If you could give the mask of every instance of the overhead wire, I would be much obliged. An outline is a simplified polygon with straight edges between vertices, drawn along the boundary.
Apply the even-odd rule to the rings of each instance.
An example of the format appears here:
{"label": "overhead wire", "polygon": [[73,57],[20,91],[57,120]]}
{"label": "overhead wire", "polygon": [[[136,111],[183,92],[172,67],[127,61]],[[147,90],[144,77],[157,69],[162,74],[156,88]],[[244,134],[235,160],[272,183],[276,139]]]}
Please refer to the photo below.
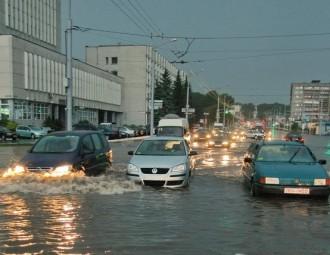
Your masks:
{"label": "overhead wire", "polygon": [[[145,33],[146,33],[146,30],[127,13],[115,0],[108,0],[111,2],[130,20],[142,31]],[[90,30],[94,30],[96,29],[87,28],[86,29]],[[104,30],[103,32],[105,32]]]}
{"label": "overhead wire", "polygon": [[135,2],[139,7],[139,8],[145,15],[145,16],[150,22],[159,33],[162,34],[162,32],[158,25],[156,24],[148,13],[143,6],[139,1],[140,0],[135,0]]}
{"label": "overhead wire", "polygon": [[139,9],[135,4],[133,4],[131,0],[127,0],[130,5],[138,14],[143,19],[146,25],[147,24],[151,29],[151,31],[155,31],[157,33],[158,31],[161,35],[163,33],[155,26],[154,25],[154,24],[147,19],[145,14],[144,14],[143,10]]}

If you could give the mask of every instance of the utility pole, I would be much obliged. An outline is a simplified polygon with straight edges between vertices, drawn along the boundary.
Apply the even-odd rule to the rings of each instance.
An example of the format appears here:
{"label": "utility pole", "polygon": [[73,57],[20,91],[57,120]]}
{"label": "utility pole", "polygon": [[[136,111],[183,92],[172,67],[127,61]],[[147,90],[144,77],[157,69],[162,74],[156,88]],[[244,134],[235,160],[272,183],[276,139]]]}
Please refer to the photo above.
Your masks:
{"label": "utility pole", "polygon": [[223,125],[225,128],[225,120],[226,120],[225,116],[226,112],[225,114],[226,108],[225,104],[226,104],[225,99],[226,95],[224,94],[223,94],[224,95],[223,108]]}
{"label": "utility pole", "polygon": [[187,82],[187,86],[186,99],[186,110],[185,117],[188,123],[188,119],[189,113],[188,114],[189,108],[189,86],[190,88],[189,82]]}
{"label": "utility pole", "polygon": [[67,27],[66,32],[65,30],[66,36],[66,77],[67,81],[66,92],[66,130],[71,132],[72,128],[72,107],[73,103],[72,92],[72,61],[72,28],[71,7],[71,0],[69,0],[68,3],[68,7],[69,15]]}
{"label": "utility pole", "polygon": [[220,103],[220,98],[218,94],[217,108],[216,117],[216,122],[219,123],[220,119],[220,111],[219,107]]}
{"label": "utility pole", "polygon": [[154,127],[154,101],[155,83],[155,63],[154,58],[155,60],[155,55],[154,50],[152,45],[151,48],[151,65],[152,69],[151,74],[151,91],[150,116],[150,135],[153,135]]}

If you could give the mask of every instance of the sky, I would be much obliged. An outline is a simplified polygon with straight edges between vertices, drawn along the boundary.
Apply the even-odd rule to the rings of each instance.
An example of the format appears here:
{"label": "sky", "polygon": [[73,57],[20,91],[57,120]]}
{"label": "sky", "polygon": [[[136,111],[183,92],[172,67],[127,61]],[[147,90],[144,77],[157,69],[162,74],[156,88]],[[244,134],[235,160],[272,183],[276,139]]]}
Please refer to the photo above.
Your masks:
{"label": "sky", "polygon": [[[330,81],[330,0],[164,0],[72,0],[72,13],[73,25],[96,29],[144,35],[144,36],[130,36],[111,33],[102,33],[91,30],[83,32],[74,30],[73,37],[73,57],[85,60],[85,45],[130,44],[145,44],[152,45],[170,61],[185,61],[189,63],[177,64],[177,67],[186,71],[192,84],[193,91],[205,93],[210,90],[215,90],[219,93],[227,93],[233,96],[236,102],[247,103],[272,103],[276,102],[289,104],[290,98],[290,83],[295,82],[309,82],[313,80]],[[68,15],[67,0],[62,0],[62,26],[64,31]],[[177,56],[188,48],[188,43],[192,43],[186,53],[181,59]],[[151,38],[150,34],[157,35],[161,33],[167,38]]]}

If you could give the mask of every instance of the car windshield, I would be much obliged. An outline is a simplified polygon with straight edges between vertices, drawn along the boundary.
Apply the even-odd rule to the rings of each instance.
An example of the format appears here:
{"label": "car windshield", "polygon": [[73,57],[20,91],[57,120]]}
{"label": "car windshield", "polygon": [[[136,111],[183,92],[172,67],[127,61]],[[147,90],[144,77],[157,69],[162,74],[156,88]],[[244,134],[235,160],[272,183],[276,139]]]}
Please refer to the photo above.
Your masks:
{"label": "car windshield", "polygon": [[257,156],[257,161],[266,161],[277,162],[308,163],[313,163],[315,162],[315,158],[313,156],[307,148],[303,146],[281,145],[264,145],[266,146],[262,146]]}
{"label": "car windshield", "polygon": [[35,127],[31,127],[30,126],[31,130],[36,131],[41,131],[43,129],[41,128]]}
{"label": "car windshield", "polygon": [[182,137],[183,135],[183,128],[181,127],[160,127],[158,128],[158,132],[157,134],[161,136],[171,136]]}
{"label": "car windshield", "polygon": [[76,150],[78,146],[79,138],[78,136],[45,136],[37,142],[37,144],[33,147],[32,152],[35,153],[55,153],[72,152]]}
{"label": "car windshield", "polygon": [[135,154],[138,155],[150,155],[169,156],[182,156],[186,155],[185,147],[183,141],[175,140],[145,140],[138,148]]}

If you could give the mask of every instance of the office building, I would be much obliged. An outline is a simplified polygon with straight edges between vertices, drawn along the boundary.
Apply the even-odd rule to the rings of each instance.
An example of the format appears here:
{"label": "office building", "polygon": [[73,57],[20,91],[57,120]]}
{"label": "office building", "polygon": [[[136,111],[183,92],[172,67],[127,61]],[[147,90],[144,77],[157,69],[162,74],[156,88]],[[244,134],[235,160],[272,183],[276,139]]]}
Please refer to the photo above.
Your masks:
{"label": "office building", "polygon": [[[65,56],[59,52],[60,46],[60,0],[7,0],[1,1],[0,8],[0,111],[0,118],[13,120],[19,124],[41,125],[46,118],[59,119],[64,125],[66,113],[65,109],[66,101]],[[95,124],[102,122],[115,122],[121,125],[122,107],[122,87],[125,81],[120,77],[80,61],[74,59],[73,64],[73,123],[83,120],[87,120]]]}
{"label": "office building", "polygon": [[304,122],[310,122],[317,121],[330,120],[330,83],[322,83],[319,81],[313,81],[308,83],[307,82],[293,83],[291,85],[291,92],[290,96],[291,108],[291,117],[293,121],[300,120]]}
{"label": "office building", "polygon": [[[86,46],[86,62],[108,71],[125,79],[125,84],[123,92],[124,96],[123,107],[124,116],[123,117],[123,121],[128,124],[143,125],[149,124],[150,120],[150,107],[151,89],[153,76],[155,80],[160,80],[166,68],[169,72],[169,73],[173,82],[177,76],[178,69],[163,56],[154,50],[151,46],[141,45],[101,45],[99,46]],[[183,81],[186,77],[186,74],[182,71],[180,71]]]}

